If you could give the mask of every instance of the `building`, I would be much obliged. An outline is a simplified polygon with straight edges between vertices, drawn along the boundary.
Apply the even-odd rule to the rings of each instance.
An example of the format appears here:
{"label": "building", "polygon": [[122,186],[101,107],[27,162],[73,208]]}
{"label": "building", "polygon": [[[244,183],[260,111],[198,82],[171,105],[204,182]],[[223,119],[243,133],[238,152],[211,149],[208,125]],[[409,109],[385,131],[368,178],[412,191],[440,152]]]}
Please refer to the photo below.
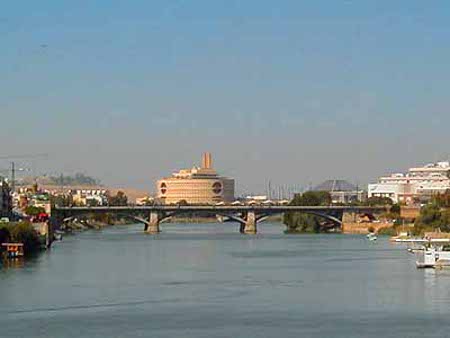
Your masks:
{"label": "building", "polygon": [[331,199],[333,204],[348,204],[353,202],[360,201],[364,200],[366,196],[365,192],[354,185],[345,180],[340,180],[334,179],[325,181],[317,186],[312,190],[317,191],[325,191],[330,193]]}
{"label": "building", "polygon": [[41,208],[46,212],[44,213],[50,214],[51,212],[51,202],[50,195],[46,193],[38,192],[30,197],[29,204],[29,205],[33,206],[37,208]]}
{"label": "building", "polygon": [[12,212],[12,204],[11,189],[6,179],[0,177],[0,217],[10,217]]}
{"label": "building", "polygon": [[201,167],[194,167],[191,169],[183,169],[172,174],[172,176],[158,180],[156,184],[157,196],[162,203],[169,204],[173,204],[183,202],[190,204],[214,204],[222,202],[234,202],[234,197],[235,183],[233,179],[222,177],[218,175],[216,171],[212,168],[212,158],[210,153],[204,153],[202,157],[202,163]]}
{"label": "building", "polygon": [[107,197],[108,191],[104,189],[80,189],[73,191],[71,193],[73,204],[80,206],[100,206],[107,205]]}
{"label": "building", "polygon": [[135,199],[135,204],[138,206],[150,206],[154,204],[155,203],[155,199],[153,197],[149,196],[145,196],[143,197],[139,197]]}
{"label": "building", "polygon": [[368,185],[368,197],[387,197],[392,199],[396,203],[402,203],[411,204],[416,202],[429,200],[434,194],[444,193],[450,189],[450,162],[437,162],[420,167],[410,168],[407,173],[395,173],[388,176],[380,177],[377,183]]}

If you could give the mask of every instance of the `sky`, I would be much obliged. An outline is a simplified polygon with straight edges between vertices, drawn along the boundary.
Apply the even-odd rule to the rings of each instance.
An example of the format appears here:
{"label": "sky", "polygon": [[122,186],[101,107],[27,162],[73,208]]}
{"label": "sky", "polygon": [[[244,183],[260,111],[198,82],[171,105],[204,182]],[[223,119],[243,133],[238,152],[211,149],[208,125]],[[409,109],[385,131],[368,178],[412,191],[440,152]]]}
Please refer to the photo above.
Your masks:
{"label": "sky", "polygon": [[[51,0],[31,1],[17,0],[2,3],[0,14],[0,145],[0,156],[47,153],[47,158],[21,161],[20,165],[33,167],[36,172],[53,174],[82,172],[99,178],[104,184],[153,190],[154,181],[178,169],[199,164],[202,151],[212,151],[215,166],[221,174],[235,178],[238,192],[263,193],[267,183],[306,186],[331,178],[344,179],[363,185],[386,173],[406,170],[412,166],[449,158],[450,95],[448,81],[450,77],[450,2],[446,0],[427,1],[419,0],[309,0],[276,1],[258,0],[193,0],[73,1]],[[6,159],[0,161],[0,169],[9,165]]]}

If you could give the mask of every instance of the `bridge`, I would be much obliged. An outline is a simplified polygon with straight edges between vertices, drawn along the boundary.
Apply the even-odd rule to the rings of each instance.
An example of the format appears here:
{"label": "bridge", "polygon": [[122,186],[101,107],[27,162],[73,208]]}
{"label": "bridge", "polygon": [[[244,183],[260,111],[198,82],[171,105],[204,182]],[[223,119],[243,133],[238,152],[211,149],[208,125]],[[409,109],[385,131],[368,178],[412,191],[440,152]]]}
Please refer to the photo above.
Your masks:
{"label": "bridge", "polygon": [[271,215],[280,214],[287,212],[296,212],[316,215],[341,226],[344,217],[351,218],[355,221],[358,214],[372,214],[386,211],[385,207],[336,206],[291,206],[269,205],[175,205],[156,205],[154,206],[110,206],[88,207],[64,207],[56,206],[52,208],[52,223],[57,226],[80,216],[96,214],[105,214],[110,213],[130,218],[145,225],[145,232],[153,234],[160,232],[160,224],[174,216],[189,213],[208,215],[221,216],[240,224],[240,232],[248,234],[257,234],[257,224],[265,220]]}

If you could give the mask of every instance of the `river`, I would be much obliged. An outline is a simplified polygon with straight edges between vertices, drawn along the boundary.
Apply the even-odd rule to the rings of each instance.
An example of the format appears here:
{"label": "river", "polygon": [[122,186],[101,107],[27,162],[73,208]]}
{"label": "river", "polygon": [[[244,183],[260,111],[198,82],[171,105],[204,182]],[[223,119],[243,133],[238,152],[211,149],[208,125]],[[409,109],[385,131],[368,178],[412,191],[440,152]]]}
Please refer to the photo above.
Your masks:
{"label": "river", "polygon": [[446,337],[450,331],[450,270],[416,270],[413,257],[401,246],[389,243],[387,239],[370,242],[363,236],[337,235],[284,235],[280,224],[261,224],[257,236],[240,235],[235,224],[164,224],[160,236],[143,235],[141,225],[119,226],[67,236],[49,251],[25,263],[23,267],[0,267],[0,337],[74,337],[78,338],[109,337],[279,337]]}

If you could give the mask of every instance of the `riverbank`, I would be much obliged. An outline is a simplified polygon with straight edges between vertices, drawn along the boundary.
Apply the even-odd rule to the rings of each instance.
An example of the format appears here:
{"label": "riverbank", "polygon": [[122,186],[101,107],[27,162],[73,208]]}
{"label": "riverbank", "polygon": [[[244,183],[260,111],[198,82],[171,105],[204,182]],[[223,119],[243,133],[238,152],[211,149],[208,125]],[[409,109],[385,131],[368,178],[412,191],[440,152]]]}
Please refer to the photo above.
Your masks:
{"label": "riverbank", "polygon": [[67,222],[60,230],[67,232],[80,231],[92,229],[96,230],[100,230],[109,227],[120,225],[134,224],[137,222],[134,222],[124,218],[125,219],[109,219],[108,222],[101,221],[95,220],[79,220]]}

